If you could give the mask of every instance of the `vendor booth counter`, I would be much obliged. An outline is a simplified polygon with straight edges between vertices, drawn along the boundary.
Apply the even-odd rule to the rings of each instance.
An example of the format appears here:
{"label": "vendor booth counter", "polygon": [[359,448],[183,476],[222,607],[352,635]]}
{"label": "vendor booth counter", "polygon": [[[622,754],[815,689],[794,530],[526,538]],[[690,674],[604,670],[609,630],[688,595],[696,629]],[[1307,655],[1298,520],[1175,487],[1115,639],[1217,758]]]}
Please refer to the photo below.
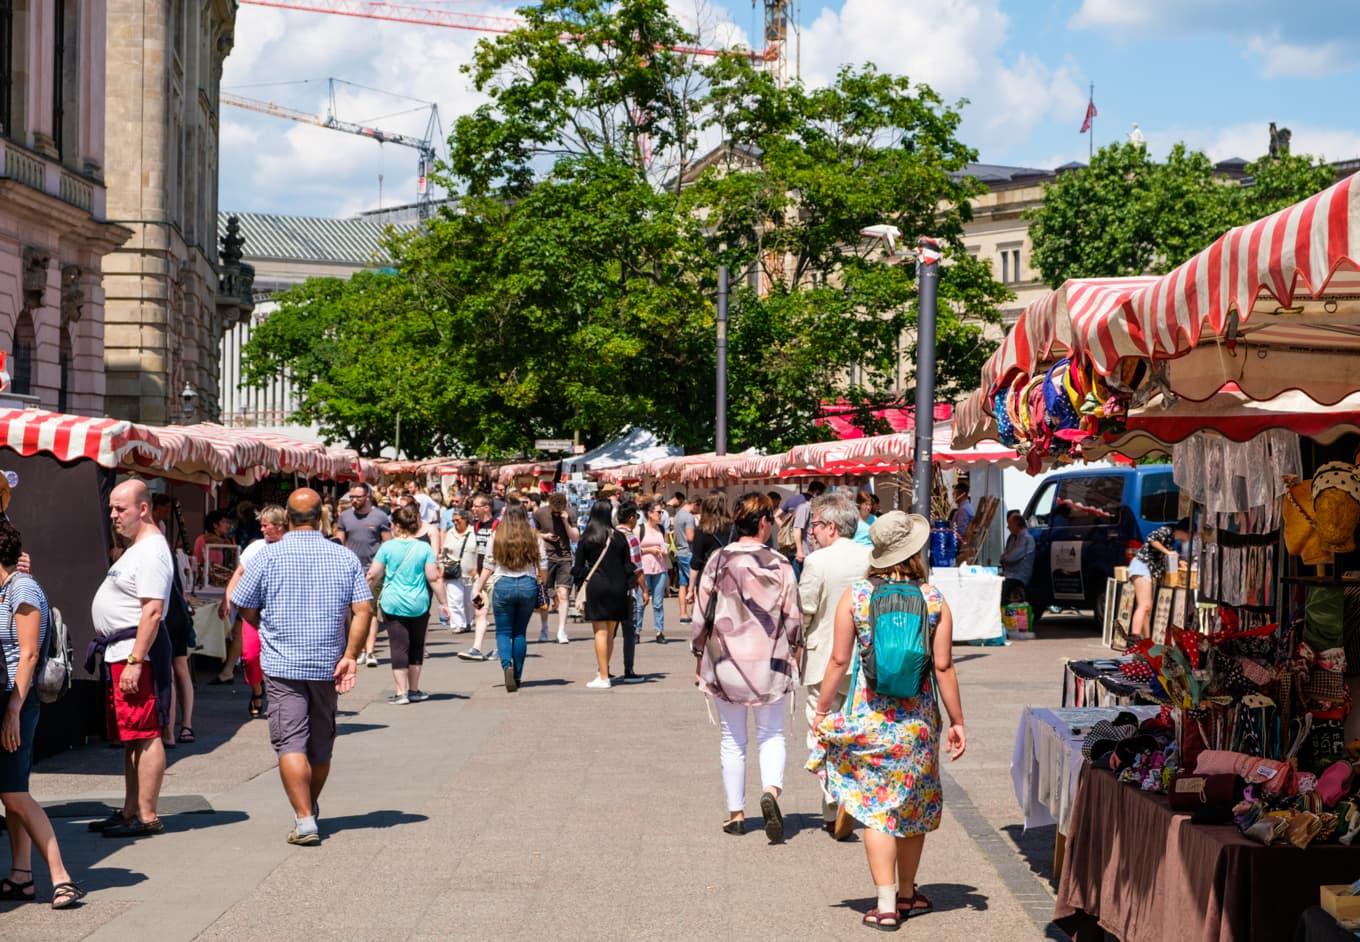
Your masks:
{"label": "vendor booth counter", "polygon": [[1190,815],[1173,813],[1164,798],[1121,783],[1112,772],[1088,769],[1080,780],[1058,890],[1055,924],[1079,940],[1100,938],[1101,929],[1126,942],[1276,942],[1290,939],[1303,911],[1318,904],[1320,885],[1348,884],[1356,878],[1360,852],[1347,846],[1316,844],[1302,850],[1291,846],[1265,846],[1243,836],[1234,825],[1192,825]]}

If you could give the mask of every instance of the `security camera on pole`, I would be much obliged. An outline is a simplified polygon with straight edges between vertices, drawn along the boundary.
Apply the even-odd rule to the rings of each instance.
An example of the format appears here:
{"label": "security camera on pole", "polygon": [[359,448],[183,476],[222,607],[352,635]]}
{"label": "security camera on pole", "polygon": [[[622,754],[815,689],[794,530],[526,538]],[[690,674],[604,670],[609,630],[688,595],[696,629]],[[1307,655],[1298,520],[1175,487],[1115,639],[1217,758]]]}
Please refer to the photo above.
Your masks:
{"label": "security camera on pole", "polygon": [[881,224],[863,228],[860,234],[866,238],[883,240],[886,246],[886,255],[890,262],[899,264],[913,259],[917,267],[918,303],[915,428],[916,433],[913,481],[913,512],[931,519],[932,447],[936,361],[936,327],[939,274],[940,244],[938,239],[920,237],[916,251],[897,251],[902,232],[894,225]]}

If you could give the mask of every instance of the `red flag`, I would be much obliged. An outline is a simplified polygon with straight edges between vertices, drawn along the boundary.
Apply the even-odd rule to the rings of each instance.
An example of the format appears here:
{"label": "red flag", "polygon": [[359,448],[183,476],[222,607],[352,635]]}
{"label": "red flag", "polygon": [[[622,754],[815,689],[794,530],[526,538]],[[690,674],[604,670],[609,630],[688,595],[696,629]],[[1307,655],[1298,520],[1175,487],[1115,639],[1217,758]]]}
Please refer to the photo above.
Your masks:
{"label": "red flag", "polygon": [[1088,107],[1086,111],[1084,121],[1080,129],[1079,133],[1087,133],[1091,127],[1093,118],[1097,116],[1098,112],[1094,104],[1093,99],[1088,99]]}

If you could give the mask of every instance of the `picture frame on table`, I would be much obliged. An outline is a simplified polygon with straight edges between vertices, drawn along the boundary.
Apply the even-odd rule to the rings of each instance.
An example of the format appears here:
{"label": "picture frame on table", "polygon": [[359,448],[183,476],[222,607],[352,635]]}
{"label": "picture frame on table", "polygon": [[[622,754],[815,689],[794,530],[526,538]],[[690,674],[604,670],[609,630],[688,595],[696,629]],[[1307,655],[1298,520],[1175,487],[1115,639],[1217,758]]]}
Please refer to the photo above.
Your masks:
{"label": "picture frame on table", "polygon": [[1151,639],[1154,644],[1166,644],[1167,629],[1171,621],[1171,615],[1177,589],[1169,586],[1157,586],[1151,622]]}
{"label": "picture frame on table", "polygon": [[1107,580],[1103,613],[1102,636],[1102,645],[1113,650],[1123,650],[1126,646],[1125,638],[1114,630],[1118,620],[1117,604],[1119,596],[1120,584],[1115,579],[1111,578]]}

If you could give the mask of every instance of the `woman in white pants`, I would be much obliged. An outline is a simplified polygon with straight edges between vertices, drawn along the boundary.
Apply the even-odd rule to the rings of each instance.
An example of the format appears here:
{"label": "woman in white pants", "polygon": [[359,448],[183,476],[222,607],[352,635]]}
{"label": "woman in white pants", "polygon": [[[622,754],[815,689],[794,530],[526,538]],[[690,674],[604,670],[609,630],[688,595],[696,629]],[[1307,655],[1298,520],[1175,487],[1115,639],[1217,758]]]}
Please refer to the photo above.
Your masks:
{"label": "woman in white pants", "polygon": [[450,628],[457,633],[470,631],[475,614],[472,604],[471,586],[476,569],[477,544],[474,534],[469,524],[469,513],[458,508],[450,515],[451,525],[444,535],[442,565],[445,558],[459,561],[461,571],[458,579],[445,579],[446,599],[446,612]]}
{"label": "woman in white pants", "polygon": [[777,801],[782,791],[786,751],[784,726],[788,695],[797,687],[803,640],[803,626],[796,579],[788,559],[766,546],[773,528],[775,505],[764,493],[744,496],[733,511],[732,529],[739,539],[710,556],[697,584],[691,649],[697,660],[697,685],[714,700],[721,728],[720,762],[728,812],[723,831],[735,835],[744,833],[745,779],[748,714],[754,712],[762,789],[760,804],[765,832],[772,844],[783,841],[785,824]]}

